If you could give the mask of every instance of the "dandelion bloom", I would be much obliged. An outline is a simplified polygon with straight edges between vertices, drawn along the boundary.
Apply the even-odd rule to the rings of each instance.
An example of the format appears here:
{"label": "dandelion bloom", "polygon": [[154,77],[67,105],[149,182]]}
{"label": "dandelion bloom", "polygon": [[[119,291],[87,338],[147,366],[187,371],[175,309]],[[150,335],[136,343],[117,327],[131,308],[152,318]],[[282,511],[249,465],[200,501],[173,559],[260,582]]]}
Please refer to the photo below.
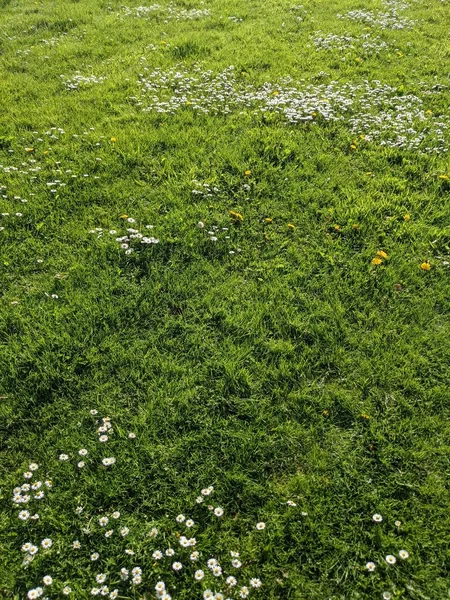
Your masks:
{"label": "dandelion bloom", "polygon": [[375,266],[377,266],[381,264],[383,262],[381,258],[376,257],[372,259],[371,264]]}
{"label": "dandelion bloom", "polygon": [[431,266],[429,262],[423,262],[420,266],[421,269],[424,270],[430,270],[431,268]]}
{"label": "dandelion bloom", "polygon": [[384,259],[387,259],[388,257],[387,253],[381,250],[380,250],[375,254],[380,257]]}

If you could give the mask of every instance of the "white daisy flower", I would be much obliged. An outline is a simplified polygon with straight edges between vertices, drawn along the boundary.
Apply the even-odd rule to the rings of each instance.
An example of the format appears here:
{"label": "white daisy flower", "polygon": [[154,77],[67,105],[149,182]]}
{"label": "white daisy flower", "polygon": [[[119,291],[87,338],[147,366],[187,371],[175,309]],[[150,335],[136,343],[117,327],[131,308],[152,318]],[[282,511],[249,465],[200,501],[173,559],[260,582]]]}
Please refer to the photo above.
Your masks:
{"label": "white daisy flower", "polygon": [[204,571],[202,570],[197,570],[194,575],[194,578],[198,581],[202,580],[204,577]]}
{"label": "white daisy flower", "polygon": [[96,582],[99,583],[104,583],[106,580],[106,574],[102,573],[96,575]]}
{"label": "white daisy flower", "polygon": [[163,555],[161,551],[157,550],[153,552],[152,556],[155,560],[159,560],[162,559]]}
{"label": "white daisy flower", "polygon": [[391,600],[392,596],[389,592],[385,591],[382,596],[383,600]]}
{"label": "white daisy flower", "polygon": [[97,413],[99,412],[95,409],[91,409],[93,410],[90,410],[90,414],[93,415],[99,414]]}
{"label": "white daisy flower", "polygon": [[109,522],[109,518],[106,516],[102,516],[104,517],[99,518],[98,523],[99,521],[100,526],[106,526]]}
{"label": "white daisy flower", "polygon": [[30,517],[30,519],[34,520],[38,520],[39,518],[39,514],[35,513],[37,514],[35,514]]}
{"label": "white daisy flower", "polygon": [[408,558],[409,557],[409,553],[405,550],[400,550],[399,553],[399,557],[404,560]]}
{"label": "white daisy flower", "polygon": [[53,582],[53,578],[51,576],[47,575],[43,577],[43,582],[45,586],[48,586],[52,584]]}
{"label": "white daisy flower", "polygon": [[22,511],[20,511],[18,515],[18,518],[25,521],[26,520],[28,520],[30,516],[30,514],[28,511],[24,510]]}
{"label": "white daisy flower", "polygon": [[60,454],[59,456],[59,460],[62,461],[67,461],[69,458],[70,457],[66,454]]}
{"label": "white daisy flower", "polygon": [[195,551],[190,554],[190,560],[194,562],[198,560],[199,556],[199,552],[197,551]]}
{"label": "white daisy flower", "polygon": [[155,527],[153,527],[149,533],[149,537],[156,537],[158,534],[158,529]]}
{"label": "white daisy flower", "polygon": [[391,555],[387,555],[385,558],[386,562],[391,565],[395,564],[396,562],[396,560],[395,556]]}
{"label": "white daisy flower", "polygon": [[195,523],[194,522],[192,519],[187,519],[185,525],[189,528],[193,527]]}
{"label": "white daisy flower", "polygon": [[165,552],[166,556],[173,556],[175,553],[175,551],[171,548],[167,548]]}
{"label": "white daisy flower", "polygon": [[216,565],[211,569],[212,573],[215,577],[220,577],[218,576],[222,575],[222,569],[220,565]]}
{"label": "white daisy flower", "polygon": [[240,568],[242,565],[241,561],[240,561],[237,559],[233,559],[231,562],[232,566],[235,568]]}
{"label": "white daisy flower", "polygon": [[52,486],[52,482],[51,480],[47,480],[46,479],[45,484],[47,488],[51,488]]}
{"label": "white daisy flower", "polygon": [[41,546],[45,549],[50,549],[53,543],[51,539],[50,538],[46,538],[41,541]]}
{"label": "white daisy flower", "polygon": [[394,525],[398,528],[402,527],[401,526],[401,521],[397,520],[394,523]]}
{"label": "white daisy flower", "polygon": [[111,516],[113,517],[111,518],[118,519],[120,516],[120,512],[116,511],[114,511]]}
{"label": "white daisy flower", "polygon": [[129,575],[128,569],[122,568],[120,572],[120,573],[122,580],[127,580]]}
{"label": "white daisy flower", "polygon": [[24,476],[25,479],[31,479],[33,477],[33,473],[31,472],[24,472],[23,476]]}
{"label": "white daisy flower", "polygon": [[85,466],[85,462],[83,461],[79,461],[77,464],[78,468],[83,468]]}
{"label": "white daisy flower", "polygon": [[141,575],[135,575],[132,579],[132,584],[134,585],[138,585],[142,582],[142,578]]}
{"label": "white daisy flower", "polygon": [[232,576],[228,576],[230,577],[227,577],[226,582],[230,587],[232,587],[236,586],[237,582],[236,578]]}
{"label": "white daisy flower", "polygon": [[62,591],[63,594],[66,595],[70,595],[70,594],[72,591],[70,587],[69,586],[65,586]]}
{"label": "white daisy flower", "polygon": [[163,581],[159,581],[155,586],[155,592],[156,590],[157,594],[161,594],[164,593],[165,589],[165,584]]}
{"label": "white daisy flower", "polygon": [[79,455],[82,456],[86,456],[88,453],[89,452],[85,449],[80,449],[78,452]]}
{"label": "white daisy flower", "polygon": [[370,572],[371,572],[375,571],[376,567],[375,563],[371,562],[367,562],[369,563],[366,563],[366,569]]}
{"label": "white daisy flower", "polygon": [[90,595],[95,595],[95,596],[100,594],[100,589],[96,587],[95,587],[93,588],[92,588],[90,593],[92,594]]}
{"label": "white daisy flower", "polygon": [[95,552],[92,555],[91,553],[90,560],[92,561],[96,561],[98,560],[100,556],[99,553]]}
{"label": "white daisy flower", "polygon": [[266,526],[267,525],[263,522],[258,522],[256,525],[256,529],[259,530],[264,530]]}
{"label": "white daisy flower", "polygon": [[203,592],[203,599],[206,600],[214,600],[214,598],[215,594],[210,590],[208,589]]}
{"label": "white daisy flower", "polygon": [[74,549],[78,549],[81,548],[81,543],[77,540],[75,540],[72,545]]}
{"label": "white daisy flower", "polygon": [[290,500],[289,500],[285,503],[288,505],[292,507],[298,506],[297,505],[294,501]]}
{"label": "white daisy flower", "polygon": [[218,561],[214,558],[210,558],[207,562],[207,564],[208,568],[212,569],[214,567],[218,564]]}
{"label": "white daisy flower", "polygon": [[239,596],[242,598],[246,598],[249,594],[249,590],[246,586],[242,586],[239,592]]}
{"label": "white daisy flower", "polygon": [[108,538],[112,536],[113,535],[113,531],[115,530],[109,530],[105,532],[105,537]]}
{"label": "white daisy flower", "polygon": [[262,583],[260,579],[256,578],[252,578],[251,580],[250,578],[250,583],[251,587],[256,588],[257,588],[261,587]]}
{"label": "white daisy flower", "polygon": [[133,576],[140,575],[142,574],[142,570],[141,568],[137,566],[132,569],[131,573]]}
{"label": "white daisy flower", "polygon": [[221,507],[218,507],[214,509],[214,512],[215,516],[220,517],[225,513]]}
{"label": "white daisy flower", "polygon": [[378,523],[382,522],[383,518],[380,514],[377,513],[372,516],[372,520],[377,523]]}
{"label": "white daisy flower", "polygon": [[236,551],[230,551],[230,554],[232,558],[238,558],[240,555],[240,553]]}
{"label": "white daisy flower", "polygon": [[172,568],[176,571],[178,571],[182,569],[182,563],[178,562],[174,562],[172,565]]}
{"label": "white daisy flower", "polygon": [[107,439],[109,439],[107,435],[102,435],[99,437],[99,441],[101,442],[105,442],[109,440]]}
{"label": "white daisy flower", "polygon": [[114,599],[118,597],[119,591],[120,590],[116,589],[114,590],[109,594],[109,598]]}
{"label": "white daisy flower", "polygon": [[120,534],[124,537],[128,535],[130,530],[129,529],[128,527],[123,527],[122,529],[121,527]]}
{"label": "white daisy flower", "polygon": [[128,438],[130,439],[134,439],[136,438],[136,434],[133,432],[129,432],[128,434]]}
{"label": "white daisy flower", "polygon": [[[31,486],[31,489],[35,491],[39,489],[42,485],[42,482],[40,481],[36,481],[38,482],[34,482]],[[21,486],[23,491],[27,491],[30,489],[30,485],[29,484],[25,484]],[[27,488],[29,489],[26,489]]]}
{"label": "white daisy flower", "polygon": [[199,503],[203,503],[204,499],[203,496],[198,496],[196,499],[196,503],[201,504]]}
{"label": "white daisy flower", "polygon": [[31,463],[29,466],[30,471],[34,471],[38,469],[39,467],[40,466],[36,463]]}
{"label": "white daisy flower", "polygon": [[181,523],[185,521],[185,516],[181,514],[180,514],[176,517],[176,521],[179,523]]}

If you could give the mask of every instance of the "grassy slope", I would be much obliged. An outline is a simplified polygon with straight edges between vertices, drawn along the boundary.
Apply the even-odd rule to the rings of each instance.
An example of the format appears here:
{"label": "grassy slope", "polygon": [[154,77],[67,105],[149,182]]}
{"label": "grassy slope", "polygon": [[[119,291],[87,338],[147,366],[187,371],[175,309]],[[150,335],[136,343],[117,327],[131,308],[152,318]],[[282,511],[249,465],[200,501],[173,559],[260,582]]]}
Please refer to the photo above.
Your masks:
{"label": "grassy slope", "polygon": [[[407,14],[420,22],[412,31],[382,31],[403,56],[391,52],[357,62],[355,54],[316,52],[306,46],[313,31],[360,32],[363,26],[337,20],[335,14],[356,7],[349,0],[332,7],[314,1],[297,13],[289,2],[207,2],[213,16],[205,20],[169,23],[117,17],[119,3],[59,1],[52,3],[4,2],[0,12],[2,77],[0,164],[20,166],[32,157],[42,169],[33,184],[28,173],[0,173],[9,198],[2,200],[2,211],[21,211],[24,217],[7,221],[1,244],[2,309],[0,319],[4,440],[2,456],[4,514],[0,566],[4,597],[23,598],[38,574],[54,567],[52,561],[28,573],[20,569],[20,547],[34,526],[42,534],[76,539],[78,526],[67,506],[74,501],[90,504],[92,515],[117,503],[132,523],[181,511],[200,488],[214,481],[219,502],[229,515],[240,515],[242,545],[258,566],[266,598],[379,598],[383,589],[395,590],[399,597],[441,599],[449,593],[449,425],[448,269],[434,257],[448,254],[449,185],[438,176],[449,172],[449,159],[363,145],[352,153],[350,133],[339,125],[289,127],[279,121],[265,123],[253,114],[203,118],[186,111],[171,117],[139,112],[130,100],[143,65],[165,68],[180,62],[199,63],[216,71],[233,64],[244,79],[257,83],[287,75],[310,82],[321,70],[337,81],[376,80],[417,91],[417,82],[448,84],[448,4],[437,2],[413,4]],[[115,475],[103,481],[94,469],[61,477],[56,455],[86,447],[96,452],[90,408],[109,414],[125,433],[111,444],[118,461]],[[61,487],[38,525],[19,524],[10,506],[10,493],[31,458],[43,464]],[[153,225],[160,244],[128,258],[114,244],[87,234],[94,227],[122,229],[121,213]],[[232,244],[242,252],[230,256],[224,244],[212,245],[195,225],[199,220],[232,228]],[[402,546],[412,553],[409,562],[367,577],[364,562],[397,551]],[[59,77],[79,71],[107,77],[104,84],[69,93]],[[193,178],[219,185],[223,196],[204,200],[191,194]],[[45,183],[59,177],[58,164],[80,175],[56,194],[49,193]],[[263,550],[255,551],[249,529],[260,518],[270,524]],[[376,270],[369,263],[379,248],[389,253],[389,260]],[[219,544],[229,547],[233,518],[223,524]],[[429,99],[432,111],[445,111],[449,96]],[[245,216],[241,227],[231,227],[228,210],[238,210]],[[52,126],[66,130],[56,141],[41,135]],[[63,33],[68,35],[51,49],[40,41]],[[280,503],[290,497],[299,503],[295,513],[288,513]],[[129,428],[139,435],[133,449],[124,438]],[[382,512],[385,526],[373,528],[372,513]],[[61,576],[73,559],[65,557],[62,541]],[[246,17],[241,24],[229,22],[227,15]],[[405,523],[400,533],[393,531],[395,518]],[[419,270],[424,259],[433,263],[429,272]],[[191,587],[175,597],[194,598]],[[28,199],[26,206],[12,199],[16,194]],[[252,189],[246,195],[240,186],[247,181]],[[37,145],[32,156],[23,148]],[[36,145],[36,130],[45,141]],[[16,52],[31,47],[29,56]]]}

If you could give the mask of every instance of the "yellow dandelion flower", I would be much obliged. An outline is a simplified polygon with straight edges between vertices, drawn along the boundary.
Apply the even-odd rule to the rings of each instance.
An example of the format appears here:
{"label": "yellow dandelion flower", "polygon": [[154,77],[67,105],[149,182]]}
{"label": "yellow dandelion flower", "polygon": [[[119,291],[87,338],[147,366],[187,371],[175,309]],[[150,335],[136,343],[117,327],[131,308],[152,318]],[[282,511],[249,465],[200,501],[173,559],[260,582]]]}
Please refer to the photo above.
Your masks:
{"label": "yellow dandelion flower", "polygon": [[350,148],[354,150],[355,149],[358,147],[354,144],[352,144],[351,143]]}
{"label": "yellow dandelion flower", "polygon": [[111,142],[115,143],[117,140],[117,138],[115,137],[111,137],[110,140]]}
{"label": "yellow dandelion flower", "polygon": [[268,223],[272,223],[273,221],[273,219],[271,218],[265,218],[265,222]]}
{"label": "yellow dandelion flower", "polygon": [[371,262],[372,265],[377,266],[383,263],[382,258],[374,257]]}
{"label": "yellow dandelion flower", "polygon": [[421,269],[423,270],[427,270],[427,271],[431,269],[431,266],[429,262],[423,262],[420,266]]}
{"label": "yellow dandelion flower", "polygon": [[360,229],[360,225],[356,223],[352,225],[352,229],[354,230],[358,230]]}
{"label": "yellow dandelion flower", "polygon": [[380,250],[376,252],[377,256],[383,258],[383,259],[387,259],[388,257],[387,253],[383,252],[385,251]]}
{"label": "yellow dandelion flower", "polygon": [[26,147],[25,150],[27,152],[33,152],[34,150],[34,148],[32,147]]}
{"label": "yellow dandelion flower", "polygon": [[252,172],[251,170],[246,170],[244,174],[246,175],[244,176],[250,176]]}
{"label": "yellow dandelion flower", "polygon": [[405,214],[404,216],[404,220],[408,222],[408,220],[409,222],[411,218],[410,214]]}
{"label": "yellow dandelion flower", "polygon": [[428,109],[427,111],[426,109],[426,113],[427,115],[431,115],[432,113],[432,111]]}
{"label": "yellow dandelion flower", "polygon": [[445,174],[441,175],[438,177],[441,179],[448,180],[449,178],[449,176]]}
{"label": "yellow dandelion flower", "polygon": [[120,218],[123,219],[127,219],[128,217],[128,215],[127,214],[124,214],[120,215]]}
{"label": "yellow dandelion flower", "polygon": [[327,410],[325,410],[322,412],[323,416],[327,416],[329,415],[329,411]]}
{"label": "yellow dandelion flower", "polygon": [[293,230],[297,227],[294,224],[290,223],[288,223],[287,227],[289,228],[287,229]]}
{"label": "yellow dandelion flower", "polygon": [[337,224],[333,226],[333,227],[335,231],[339,231],[341,230],[341,226]]}
{"label": "yellow dandelion flower", "polygon": [[365,419],[370,419],[370,416],[367,414],[363,412],[360,416]]}

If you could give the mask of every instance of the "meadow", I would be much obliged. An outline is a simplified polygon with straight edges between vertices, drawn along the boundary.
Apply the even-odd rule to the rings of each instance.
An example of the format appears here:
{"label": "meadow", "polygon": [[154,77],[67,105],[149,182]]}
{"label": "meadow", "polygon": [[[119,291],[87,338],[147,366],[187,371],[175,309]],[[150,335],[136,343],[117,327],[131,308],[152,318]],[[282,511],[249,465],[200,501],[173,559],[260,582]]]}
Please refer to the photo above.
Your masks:
{"label": "meadow", "polygon": [[132,600],[443,600],[450,597],[450,306],[450,2],[442,0],[310,0],[298,5],[294,0],[163,0],[145,5],[133,0],[0,0],[0,599],[16,600],[106,597]]}

